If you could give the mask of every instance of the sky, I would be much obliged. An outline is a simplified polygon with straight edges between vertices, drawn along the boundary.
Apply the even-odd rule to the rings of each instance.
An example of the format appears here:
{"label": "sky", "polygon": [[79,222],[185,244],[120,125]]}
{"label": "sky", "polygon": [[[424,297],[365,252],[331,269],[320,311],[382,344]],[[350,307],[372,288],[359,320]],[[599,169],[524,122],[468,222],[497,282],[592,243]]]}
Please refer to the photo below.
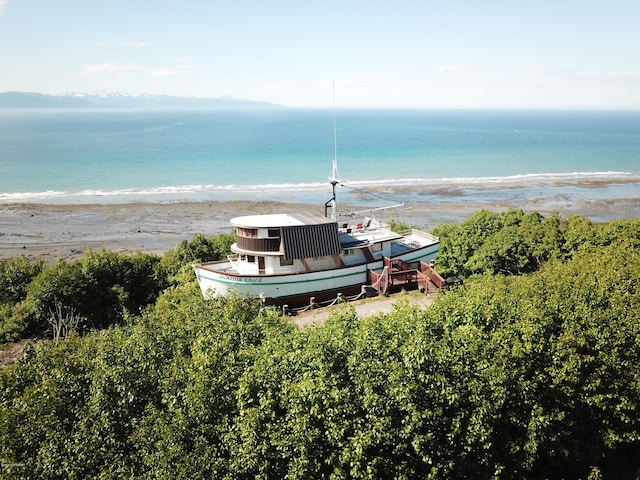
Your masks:
{"label": "sky", "polygon": [[636,0],[437,0],[351,0],[314,2],[275,0],[153,0],[0,0],[0,91],[25,91],[46,93],[115,91],[138,95],[143,93],[203,97],[227,96],[269,102],[292,107],[332,107],[332,83],[338,108],[443,108],[640,109],[640,1]]}

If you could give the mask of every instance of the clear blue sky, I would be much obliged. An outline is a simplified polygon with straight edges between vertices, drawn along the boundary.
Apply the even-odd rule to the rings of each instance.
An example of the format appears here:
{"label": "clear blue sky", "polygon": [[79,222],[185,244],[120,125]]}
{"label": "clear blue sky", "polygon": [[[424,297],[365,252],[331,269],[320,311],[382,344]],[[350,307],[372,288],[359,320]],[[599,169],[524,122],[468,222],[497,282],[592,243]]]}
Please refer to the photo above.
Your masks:
{"label": "clear blue sky", "polygon": [[448,0],[365,1],[351,0],[314,2],[274,0],[250,1],[162,0],[0,0],[0,91],[35,91],[44,93],[110,91],[214,97],[225,95],[292,106],[331,107],[331,83],[335,80],[338,107],[533,108],[589,108],[640,109],[640,1],[636,0]]}

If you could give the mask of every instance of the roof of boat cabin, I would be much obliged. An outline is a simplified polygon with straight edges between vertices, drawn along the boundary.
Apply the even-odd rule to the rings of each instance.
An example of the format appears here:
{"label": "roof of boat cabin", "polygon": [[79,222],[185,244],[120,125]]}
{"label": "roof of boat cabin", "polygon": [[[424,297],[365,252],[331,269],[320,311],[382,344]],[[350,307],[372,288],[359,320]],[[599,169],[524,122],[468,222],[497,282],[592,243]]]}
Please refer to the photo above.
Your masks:
{"label": "roof of boat cabin", "polygon": [[279,214],[251,215],[232,218],[230,222],[234,227],[255,228],[271,228],[292,226],[315,225],[331,223],[336,223],[328,218],[321,216],[308,213],[298,213],[296,214]]}

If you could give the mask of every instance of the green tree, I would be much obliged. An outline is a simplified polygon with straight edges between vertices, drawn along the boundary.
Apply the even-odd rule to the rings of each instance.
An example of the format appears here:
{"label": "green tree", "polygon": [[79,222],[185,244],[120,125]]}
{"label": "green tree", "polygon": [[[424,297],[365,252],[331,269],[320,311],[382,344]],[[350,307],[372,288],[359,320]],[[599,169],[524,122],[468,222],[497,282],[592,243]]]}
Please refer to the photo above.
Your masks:
{"label": "green tree", "polygon": [[28,327],[25,333],[46,337],[51,335],[49,320],[56,311],[59,304],[63,307],[63,314],[76,313],[83,317],[88,313],[82,306],[88,304],[90,297],[90,291],[87,287],[80,262],[69,263],[60,261],[55,264],[47,266],[40,274],[35,277],[28,287],[27,296],[23,303],[23,308],[19,313],[25,316]]}
{"label": "green tree", "polygon": [[[40,342],[34,347],[27,348],[23,361],[0,371],[0,458],[3,464],[1,474],[15,474],[4,478],[80,478],[74,473],[73,463],[82,464],[87,458],[76,457],[77,453],[74,449],[73,431],[86,415],[86,400],[89,395],[92,373],[91,363],[96,353],[95,342],[74,336],[63,342]],[[4,464],[20,464],[15,469],[5,468]]]}
{"label": "green tree", "polygon": [[44,262],[40,260],[31,261],[24,256],[19,256],[14,258],[0,259],[0,304],[13,304],[17,303],[25,298],[28,286],[35,276],[39,274],[44,267]]}
{"label": "green tree", "polygon": [[492,274],[519,275],[536,271],[542,268],[547,261],[556,255],[562,244],[559,217],[555,214],[547,219],[536,212],[525,213],[521,211],[513,210],[504,213],[502,228],[487,238],[473,253],[465,265],[467,271],[473,274]]}
{"label": "green tree", "polygon": [[638,406],[640,392],[637,369],[630,368],[640,357],[640,295],[634,278],[640,271],[640,256],[634,242],[626,239],[606,247],[583,249],[567,262],[551,261],[542,273],[523,277],[492,277],[447,295],[434,305],[430,313],[438,316],[451,325],[472,325],[485,331],[486,370],[482,372],[486,383],[493,385],[491,426],[495,433],[491,439],[493,462],[502,471],[543,478],[551,473],[568,478],[586,477],[590,465],[597,465],[616,478],[631,478],[637,474],[630,459],[639,454],[640,423],[633,413]]}
{"label": "green tree", "polygon": [[584,217],[576,215],[570,215],[562,225],[562,232],[563,242],[562,251],[564,258],[570,258],[574,253],[579,251],[583,248],[588,248],[593,245],[597,244],[596,238],[597,228],[592,221]]}
{"label": "green tree", "polygon": [[502,228],[502,223],[500,214],[486,210],[482,210],[465,220],[460,225],[437,226],[433,233],[440,238],[440,246],[436,263],[438,271],[444,276],[454,275],[461,277],[466,277],[471,274],[466,265],[473,254],[487,239]]}
{"label": "green tree", "polygon": [[631,239],[636,241],[636,245],[640,239],[640,218],[631,220],[627,219],[616,219],[601,225],[598,234],[597,243],[604,246],[609,245],[615,242],[627,239]]}
{"label": "green tree", "polygon": [[[238,298],[227,298],[205,301],[200,294],[196,283],[192,282],[168,291],[161,298],[149,318],[163,326],[166,337],[180,346],[166,365],[160,384],[161,403],[149,407],[140,421],[139,427],[133,437],[142,460],[142,470],[151,478],[223,478],[229,474],[230,465],[234,458],[232,450],[234,444],[233,425],[238,414],[237,395],[239,378],[253,362],[253,357],[268,332],[277,337],[286,336],[292,327],[284,321],[271,309],[261,313],[257,302]],[[172,332],[169,326],[180,330]]]}
{"label": "green tree", "polygon": [[357,318],[352,310],[342,311],[333,315],[322,328],[293,331],[287,335],[267,336],[252,365],[241,377],[238,392],[238,422],[232,466],[235,476],[263,478],[320,478],[332,475],[348,476],[350,469],[345,453],[349,451],[348,440],[358,425],[357,406],[348,370],[348,357],[353,345],[352,330],[357,326]]}
{"label": "green tree", "polygon": [[81,259],[70,263],[63,261],[44,267],[40,273],[33,278],[26,290],[26,296],[22,302],[12,309],[10,321],[20,326],[22,330],[13,334],[46,336],[50,334],[50,319],[59,311],[61,315],[72,315],[84,319],[78,330],[84,332],[93,329],[98,329],[121,323],[139,314],[141,309],[154,302],[158,295],[169,284],[160,262],[160,256],[147,254],[124,255],[102,249],[96,253],[89,249]]}
{"label": "green tree", "polygon": [[20,303],[26,298],[28,287],[32,280],[44,269],[44,261],[29,261],[24,255],[14,258],[0,259],[0,345],[6,343],[19,340],[30,325],[29,319],[23,313],[25,309]]}

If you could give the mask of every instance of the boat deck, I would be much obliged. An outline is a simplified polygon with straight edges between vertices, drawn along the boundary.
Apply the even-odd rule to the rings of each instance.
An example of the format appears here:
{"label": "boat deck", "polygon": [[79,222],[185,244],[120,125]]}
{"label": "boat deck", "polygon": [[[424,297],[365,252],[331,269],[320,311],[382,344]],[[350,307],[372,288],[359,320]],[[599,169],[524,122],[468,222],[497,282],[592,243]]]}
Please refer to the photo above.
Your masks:
{"label": "boat deck", "polygon": [[394,241],[391,244],[391,256],[394,257],[421,247],[425,244],[414,240],[405,239]]}
{"label": "boat deck", "polygon": [[391,256],[393,257],[430,245],[438,243],[438,239],[428,234],[422,232],[418,232],[414,231],[411,235],[399,238],[391,242]]}

